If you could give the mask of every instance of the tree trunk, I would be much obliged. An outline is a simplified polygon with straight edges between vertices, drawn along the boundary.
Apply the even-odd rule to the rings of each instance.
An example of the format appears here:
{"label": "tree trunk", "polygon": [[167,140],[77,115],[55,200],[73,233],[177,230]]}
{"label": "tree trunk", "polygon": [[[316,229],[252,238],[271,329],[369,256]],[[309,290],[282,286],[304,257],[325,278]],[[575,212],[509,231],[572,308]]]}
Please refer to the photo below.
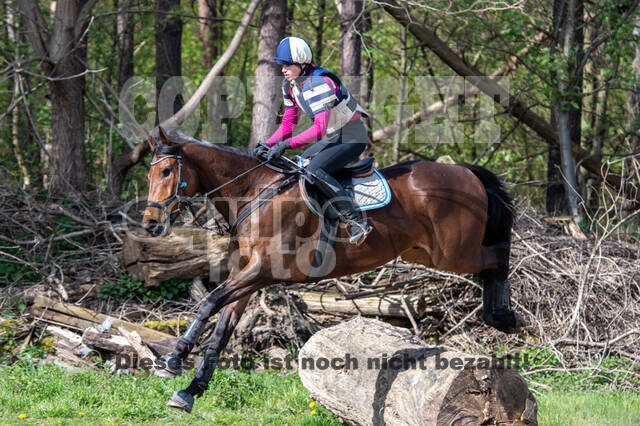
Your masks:
{"label": "tree trunk", "polygon": [[[12,117],[12,126],[11,135],[14,152],[18,166],[22,176],[22,188],[26,189],[30,187],[31,181],[29,173],[25,163],[20,142],[20,131],[19,127],[20,117],[20,106],[16,104],[11,113]],[[14,52],[15,58],[19,58],[19,43],[15,25],[14,6],[10,5],[6,9],[6,20],[7,36],[9,41],[14,47]],[[20,97],[21,91],[21,75],[16,72],[13,76],[13,99],[16,100]]]}
{"label": "tree trunk", "polygon": [[[168,79],[174,76],[182,76],[181,69],[181,47],[182,23],[181,18],[170,14],[176,12],[180,5],[180,0],[156,0],[156,25],[155,29],[156,51],[156,97],[159,101],[160,92]],[[178,111],[182,105],[182,99],[178,95],[173,101],[173,105],[172,114]],[[161,105],[157,104],[157,109],[161,110]]]}
{"label": "tree trunk", "polygon": [[83,48],[81,38],[91,9],[96,0],[60,0],[56,2],[52,27],[48,28],[38,3],[34,0],[22,0],[17,2],[27,28],[27,35],[36,55],[41,58],[41,65],[44,74],[51,78],[49,85],[52,121],[51,125],[52,145],[49,151],[51,162],[51,180],[49,188],[53,192],[68,193],[85,188],[88,180],[84,142],[84,77],[78,75],[84,71],[84,65],[80,62],[86,54],[86,48]]}
{"label": "tree trunk", "polygon": [[396,122],[397,126],[393,146],[393,163],[397,163],[399,160],[399,150],[402,139],[404,129],[402,125],[403,123],[403,117],[404,113],[403,110],[406,94],[407,70],[407,32],[404,26],[401,30],[402,43],[400,73],[400,91],[397,97]]}
{"label": "tree trunk", "polygon": [[279,65],[273,61],[277,45],[284,37],[286,21],[286,0],[275,0],[267,2],[263,2],[258,47],[258,63],[255,73],[255,88],[253,96],[253,108],[251,128],[251,139],[250,146],[255,147],[258,141],[264,141],[273,134],[277,126],[276,119],[282,100],[281,90],[282,76]]}
{"label": "tree trunk", "polygon": [[326,0],[318,0],[318,17],[316,27],[316,39],[314,55],[314,62],[320,65],[322,64],[323,46],[324,24],[326,12]]}
{"label": "tree trunk", "polygon": [[360,73],[361,67],[362,35],[362,24],[363,0],[343,0],[339,9],[340,17],[340,27],[339,31],[340,45],[340,76],[350,82],[348,86],[352,95],[358,100],[360,96]]}
{"label": "tree trunk", "polygon": [[554,0],[554,22],[559,26],[558,41],[562,49],[562,55],[566,68],[559,70],[557,77],[557,86],[560,98],[556,107],[557,127],[565,189],[570,213],[577,223],[581,220],[582,214],[579,205],[579,190],[573,147],[580,146],[581,130],[582,98],[582,72],[579,66],[583,56],[583,23],[582,19],[583,9],[581,0]]}
{"label": "tree trunk", "polygon": [[509,365],[494,358],[451,352],[435,347],[429,347],[406,330],[376,320],[359,317],[350,321],[322,330],[311,337],[300,351],[298,362],[301,381],[316,401],[347,422],[359,425],[440,425],[463,424],[537,424],[537,404],[526,383]]}
{"label": "tree trunk", "polygon": [[125,82],[134,75],[134,63],[133,59],[134,41],[134,14],[128,12],[133,2],[128,0],[121,2],[121,7],[116,18],[116,28],[118,48],[118,90],[122,89]]}
{"label": "tree trunk", "polygon": [[[85,114],[84,101],[84,76],[79,76],[74,78],[52,81],[50,85],[50,93],[52,105],[52,129],[53,133],[52,160],[52,180],[51,184],[53,189],[60,188],[65,193],[69,187],[82,191],[86,188],[88,177],[84,140],[84,118]],[[74,34],[67,28],[77,25],[78,12],[88,0],[75,1],[58,1],[54,26],[54,34],[51,43],[53,54],[58,49],[63,56],[56,67],[62,76],[78,75],[83,72],[85,68],[80,61],[85,62],[86,58],[86,39],[80,40],[74,40]],[[60,22],[56,19],[60,15]]]}
{"label": "tree trunk", "polygon": [[[635,186],[636,194],[640,191],[640,88],[640,40],[637,39],[640,37],[640,18],[636,18],[636,26],[633,33],[636,39],[634,40],[635,56],[632,66],[634,78],[629,97],[629,108],[627,122],[627,129],[628,135],[627,139],[628,151],[633,154],[626,159],[624,165],[624,169],[628,182]],[[638,195],[629,198],[638,199]],[[637,208],[636,202],[634,207]]]}
{"label": "tree trunk", "polygon": [[215,59],[222,53],[223,27],[221,21],[217,20],[222,17],[222,9],[224,2],[223,0],[197,0],[198,14],[201,19],[199,28],[204,50],[205,62],[207,69],[211,68]]}

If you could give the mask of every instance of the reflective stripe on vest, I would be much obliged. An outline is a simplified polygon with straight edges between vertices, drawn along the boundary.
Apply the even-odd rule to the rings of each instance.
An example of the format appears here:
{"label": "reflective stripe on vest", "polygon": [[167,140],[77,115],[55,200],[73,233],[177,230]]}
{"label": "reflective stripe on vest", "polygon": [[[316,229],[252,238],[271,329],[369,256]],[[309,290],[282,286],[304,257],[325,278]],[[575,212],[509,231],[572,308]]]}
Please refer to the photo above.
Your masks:
{"label": "reflective stripe on vest", "polygon": [[[325,69],[319,67],[315,67],[311,74],[303,81],[301,89],[296,81],[289,83],[285,78],[283,81],[283,95],[285,102],[285,107],[289,106],[293,106],[289,93],[292,93],[298,106],[313,120],[316,114],[322,111],[326,111],[331,110],[329,124],[327,130],[328,133],[333,133],[337,131],[341,128],[352,118],[356,111],[360,111],[363,115],[367,114],[350,94],[346,87],[334,73]],[[332,89],[325,81],[323,77],[328,77],[338,86],[338,92],[336,95]],[[291,92],[286,89],[291,88]]]}

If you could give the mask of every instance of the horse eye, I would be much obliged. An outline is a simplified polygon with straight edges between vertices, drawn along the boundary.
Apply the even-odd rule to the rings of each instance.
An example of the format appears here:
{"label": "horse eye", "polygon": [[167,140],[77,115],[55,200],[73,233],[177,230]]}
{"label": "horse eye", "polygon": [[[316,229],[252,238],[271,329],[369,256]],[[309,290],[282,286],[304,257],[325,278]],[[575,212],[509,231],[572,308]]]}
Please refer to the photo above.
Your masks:
{"label": "horse eye", "polygon": [[170,175],[171,171],[171,170],[167,168],[168,169],[164,169],[162,173],[163,175],[163,177],[168,177]]}

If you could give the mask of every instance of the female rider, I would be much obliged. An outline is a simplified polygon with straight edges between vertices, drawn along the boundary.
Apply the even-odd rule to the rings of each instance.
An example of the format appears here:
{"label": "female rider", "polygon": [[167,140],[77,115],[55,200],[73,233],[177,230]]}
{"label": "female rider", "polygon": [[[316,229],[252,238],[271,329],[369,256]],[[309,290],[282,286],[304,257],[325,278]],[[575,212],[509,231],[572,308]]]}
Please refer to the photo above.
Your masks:
{"label": "female rider", "polygon": [[[359,115],[365,113],[335,74],[312,63],[313,58],[311,48],[301,37],[287,37],[281,41],[277,47],[275,61],[282,66],[282,72],[284,76],[282,87],[285,110],[281,125],[266,142],[270,148],[266,154],[267,159],[279,158],[287,149],[295,149],[313,142],[319,141],[302,153],[303,158],[312,157],[306,169],[312,176],[326,183],[321,188],[329,198],[341,217],[350,227],[350,244],[360,244],[373,229],[357,210],[352,199],[337,180],[330,175],[359,157],[366,147],[367,133]],[[292,136],[302,110],[312,119],[313,125],[298,135]]]}

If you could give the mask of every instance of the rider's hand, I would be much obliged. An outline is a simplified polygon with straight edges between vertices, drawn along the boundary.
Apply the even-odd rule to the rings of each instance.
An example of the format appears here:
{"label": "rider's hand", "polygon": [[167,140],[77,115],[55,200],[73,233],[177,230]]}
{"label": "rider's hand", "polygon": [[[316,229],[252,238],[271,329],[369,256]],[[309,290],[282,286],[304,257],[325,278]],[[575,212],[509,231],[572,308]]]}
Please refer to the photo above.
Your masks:
{"label": "rider's hand", "polygon": [[253,153],[258,159],[265,160],[267,156],[267,152],[269,151],[269,146],[262,142],[258,142],[256,146],[253,151]]}
{"label": "rider's hand", "polygon": [[290,147],[288,139],[277,143],[271,146],[267,154],[267,160],[270,161],[277,158],[281,157],[286,150],[291,148]]}

